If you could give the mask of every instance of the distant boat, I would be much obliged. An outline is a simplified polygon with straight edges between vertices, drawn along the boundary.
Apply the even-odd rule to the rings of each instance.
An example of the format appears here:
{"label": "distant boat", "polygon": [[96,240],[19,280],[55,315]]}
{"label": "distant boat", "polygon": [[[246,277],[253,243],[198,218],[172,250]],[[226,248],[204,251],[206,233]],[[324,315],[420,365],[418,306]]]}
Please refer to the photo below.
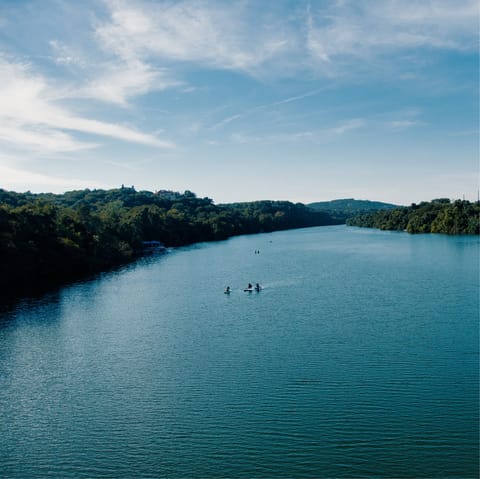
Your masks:
{"label": "distant boat", "polygon": [[143,241],[142,244],[144,252],[148,253],[158,252],[162,252],[166,250],[166,248],[160,241],[152,240],[150,241]]}

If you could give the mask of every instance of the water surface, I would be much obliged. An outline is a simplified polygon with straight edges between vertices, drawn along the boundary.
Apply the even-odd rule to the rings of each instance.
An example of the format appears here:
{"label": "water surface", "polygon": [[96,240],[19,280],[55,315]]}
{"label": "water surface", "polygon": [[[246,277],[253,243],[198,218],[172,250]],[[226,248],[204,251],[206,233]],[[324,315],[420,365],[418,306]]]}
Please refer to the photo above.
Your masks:
{"label": "water surface", "polygon": [[[396,233],[335,226],[239,237],[227,241],[180,248],[88,282],[76,284],[39,299],[27,300],[0,314],[0,478],[50,477],[285,478],[299,477],[336,478],[348,477],[389,478],[478,478],[478,351],[478,292],[478,238]],[[247,282],[260,282],[264,288],[260,293],[243,293]],[[230,296],[222,293],[228,284],[232,289]]]}

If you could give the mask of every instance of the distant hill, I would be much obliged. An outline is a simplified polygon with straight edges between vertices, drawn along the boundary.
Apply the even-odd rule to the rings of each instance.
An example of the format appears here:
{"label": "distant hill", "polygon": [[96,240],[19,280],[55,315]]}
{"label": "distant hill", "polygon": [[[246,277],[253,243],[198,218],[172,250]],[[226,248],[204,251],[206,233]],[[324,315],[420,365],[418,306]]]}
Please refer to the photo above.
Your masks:
{"label": "distant hill", "polygon": [[329,201],[317,202],[307,204],[308,207],[316,211],[319,211],[327,213],[336,219],[344,221],[348,218],[362,214],[370,213],[382,210],[390,210],[398,207],[398,205],[376,201],[362,200],[356,200],[352,198],[346,199],[338,199]]}

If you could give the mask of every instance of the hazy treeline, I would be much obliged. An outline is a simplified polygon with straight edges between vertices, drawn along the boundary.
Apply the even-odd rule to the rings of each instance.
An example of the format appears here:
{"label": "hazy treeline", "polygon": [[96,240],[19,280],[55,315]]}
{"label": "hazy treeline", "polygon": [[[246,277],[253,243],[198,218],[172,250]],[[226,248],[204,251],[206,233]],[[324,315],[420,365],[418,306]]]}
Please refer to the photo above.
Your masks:
{"label": "hazy treeline", "polygon": [[423,202],[419,204],[412,204],[411,206],[379,211],[354,217],[347,220],[347,225],[378,228],[384,230],[404,230],[410,233],[441,233],[454,235],[459,234],[479,234],[480,203],[461,200],[452,202],[448,199],[437,199],[430,202]]}
{"label": "hazy treeline", "polygon": [[0,189],[0,262],[1,266],[0,292],[2,296],[33,290],[40,286],[72,280],[128,262],[142,254],[144,241],[156,240],[167,246],[177,246],[203,241],[220,240],[237,235],[330,224],[335,223],[328,214],[313,211],[302,204],[295,204],[285,201],[264,201],[223,205],[215,205],[210,198],[199,198],[192,192],[186,190],[183,194],[167,191],[156,192],[142,191],[122,187],[118,189],[71,191],[61,195],[51,194],[13,193]]}
{"label": "hazy treeline", "polygon": [[311,203],[306,205],[316,211],[324,211],[337,221],[344,223],[349,218],[362,214],[367,214],[381,210],[397,208],[399,206],[393,204],[375,201],[363,200],[358,200],[351,198],[341,199]]}

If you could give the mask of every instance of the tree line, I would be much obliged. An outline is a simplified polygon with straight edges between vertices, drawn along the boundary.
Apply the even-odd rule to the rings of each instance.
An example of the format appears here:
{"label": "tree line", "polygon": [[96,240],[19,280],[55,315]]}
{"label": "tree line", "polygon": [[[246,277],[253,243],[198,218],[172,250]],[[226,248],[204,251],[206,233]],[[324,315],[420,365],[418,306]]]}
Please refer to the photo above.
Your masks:
{"label": "tree line", "polygon": [[450,201],[452,200],[444,198],[405,207],[400,207],[357,216],[347,219],[346,224],[353,226],[376,228],[384,230],[393,230],[406,231],[410,233],[441,233],[453,235],[464,234],[478,235],[480,231],[480,203],[461,200]]}
{"label": "tree line", "polygon": [[31,292],[37,289],[77,279],[127,263],[143,254],[146,241],[158,241],[167,246],[178,246],[204,241],[221,240],[237,235],[332,224],[336,223],[328,214],[314,211],[300,203],[294,204],[287,201],[263,201],[217,205],[209,198],[199,198],[189,190],[182,193],[167,191],[151,192],[122,187],[117,189],[71,191],[60,195],[48,193],[40,194],[11,192],[0,189],[0,263],[2,267],[0,278],[0,296],[7,297]]}

